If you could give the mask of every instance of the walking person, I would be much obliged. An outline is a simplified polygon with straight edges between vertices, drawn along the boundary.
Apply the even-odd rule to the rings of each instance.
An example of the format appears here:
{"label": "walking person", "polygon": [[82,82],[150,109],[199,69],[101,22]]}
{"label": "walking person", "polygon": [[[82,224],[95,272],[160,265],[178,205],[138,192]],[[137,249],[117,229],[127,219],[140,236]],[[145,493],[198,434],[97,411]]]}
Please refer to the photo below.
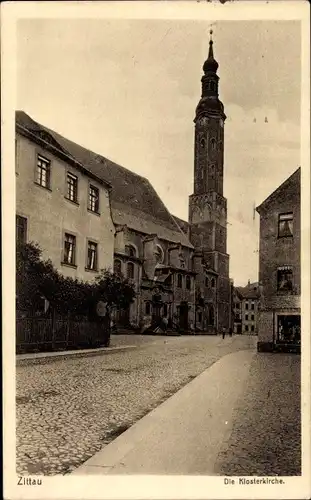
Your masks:
{"label": "walking person", "polygon": [[222,330],[222,338],[225,339],[226,330],[224,327]]}

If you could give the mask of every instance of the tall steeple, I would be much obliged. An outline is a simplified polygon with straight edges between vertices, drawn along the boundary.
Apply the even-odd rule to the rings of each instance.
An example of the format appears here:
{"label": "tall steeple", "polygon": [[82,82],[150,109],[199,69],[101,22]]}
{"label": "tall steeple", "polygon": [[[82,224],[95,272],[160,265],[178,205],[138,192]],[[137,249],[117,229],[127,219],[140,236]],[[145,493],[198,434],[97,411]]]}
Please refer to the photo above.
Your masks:
{"label": "tall steeple", "polygon": [[210,36],[208,57],[203,65],[203,70],[204,74],[201,79],[202,87],[201,99],[197,107],[196,112],[196,116],[195,120],[206,111],[214,112],[213,111],[223,114],[223,119],[225,119],[223,103],[218,99],[218,90],[219,78],[217,74],[218,67],[219,67],[218,63],[214,57],[213,42],[212,36],[214,31],[210,30]]}
{"label": "tall steeple", "polygon": [[[227,201],[223,194],[224,164],[224,126],[225,118],[224,107],[218,96],[218,88],[219,78],[217,74],[218,64],[214,56],[214,49],[211,29],[210,35],[208,56],[203,65],[202,88],[201,98],[196,109],[195,119],[194,162],[194,178],[193,193],[189,198],[189,214],[190,238],[196,254],[202,256],[196,259],[197,285],[201,297],[205,304],[201,311],[204,317],[208,317],[211,305],[216,313],[214,321],[208,320],[208,326],[212,323],[215,331],[220,328],[229,328],[230,305],[229,256],[227,252]],[[208,273],[212,273],[214,281],[211,281]],[[204,319],[202,329],[207,325]]]}

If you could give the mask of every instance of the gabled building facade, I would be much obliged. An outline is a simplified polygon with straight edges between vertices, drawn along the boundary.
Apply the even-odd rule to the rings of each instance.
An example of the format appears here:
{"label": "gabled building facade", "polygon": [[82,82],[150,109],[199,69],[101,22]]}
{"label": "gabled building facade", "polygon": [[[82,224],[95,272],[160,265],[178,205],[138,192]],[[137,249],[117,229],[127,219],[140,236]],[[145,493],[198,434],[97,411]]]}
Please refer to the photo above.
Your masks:
{"label": "gabled building facade", "polygon": [[256,209],[260,216],[259,279],[261,290],[259,321],[258,346],[259,351],[279,349],[291,347],[300,348],[300,288],[301,284],[300,269],[300,167]]}

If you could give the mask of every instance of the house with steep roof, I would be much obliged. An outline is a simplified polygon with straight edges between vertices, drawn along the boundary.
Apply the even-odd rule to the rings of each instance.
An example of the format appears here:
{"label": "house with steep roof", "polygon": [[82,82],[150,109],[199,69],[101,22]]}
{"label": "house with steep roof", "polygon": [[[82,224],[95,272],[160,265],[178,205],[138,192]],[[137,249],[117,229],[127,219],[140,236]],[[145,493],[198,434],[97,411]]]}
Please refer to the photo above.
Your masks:
{"label": "house with steep roof", "polygon": [[270,351],[282,349],[300,349],[300,318],[301,312],[300,298],[301,290],[300,243],[300,204],[301,172],[299,168],[288,178],[264,201],[256,209],[260,216],[259,276],[261,292],[258,340],[258,351]]}

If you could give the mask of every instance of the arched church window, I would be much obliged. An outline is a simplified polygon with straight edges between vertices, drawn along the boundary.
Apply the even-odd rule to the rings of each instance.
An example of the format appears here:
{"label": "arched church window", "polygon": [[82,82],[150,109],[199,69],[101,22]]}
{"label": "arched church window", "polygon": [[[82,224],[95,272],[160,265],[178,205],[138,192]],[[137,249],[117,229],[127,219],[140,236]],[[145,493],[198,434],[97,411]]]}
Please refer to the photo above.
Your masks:
{"label": "arched church window", "polygon": [[121,261],[117,259],[115,260],[114,261],[114,273],[118,275],[119,276],[121,275],[122,269]]}
{"label": "arched church window", "polygon": [[126,255],[133,257],[136,257],[136,248],[132,245],[126,245],[125,247],[125,251]]}
{"label": "arched church window", "polygon": [[204,148],[206,144],[205,138],[202,137],[200,140],[200,144],[201,148]]}
{"label": "arched church window", "polygon": [[211,149],[214,151],[216,148],[216,142],[215,138],[212,138],[211,141]]}
{"label": "arched church window", "polygon": [[129,279],[133,279],[134,277],[134,264],[132,262],[128,262],[127,265],[127,278]]}
{"label": "arched church window", "polygon": [[214,306],[212,305],[210,305],[209,308],[208,321],[209,325],[214,325]]}
{"label": "arched church window", "polygon": [[161,246],[160,245],[156,245],[155,256],[157,264],[162,264],[164,260],[164,252]]}

